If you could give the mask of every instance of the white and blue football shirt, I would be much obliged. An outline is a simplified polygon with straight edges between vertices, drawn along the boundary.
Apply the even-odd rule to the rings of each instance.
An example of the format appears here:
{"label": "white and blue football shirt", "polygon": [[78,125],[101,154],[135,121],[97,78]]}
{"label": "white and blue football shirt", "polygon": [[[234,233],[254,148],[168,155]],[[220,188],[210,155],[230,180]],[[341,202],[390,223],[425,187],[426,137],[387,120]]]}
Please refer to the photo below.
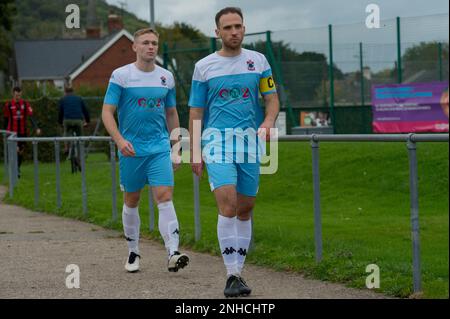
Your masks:
{"label": "white and blue football shirt", "polygon": [[132,63],[119,68],[113,71],[106,94],[104,99],[104,103],[116,106],[118,110],[118,114],[119,130],[122,136],[133,145],[137,157],[145,156],[162,152],[170,151],[170,141],[166,121],[165,108],[176,107],[176,100],[175,83],[174,78],[171,72],[156,65],[154,70],[150,72],[145,72],[140,70]]}
{"label": "white and blue football shirt", "polygon": [[196,63],[193,78],[189,103],[189,107],[196,107],[205,108],[204,123],[204,129],[213,128],[223,131],[228,128],[257,129],[264,119],[264,115],[259,104],[259,92],[263,95],[276,93],[276,88],[274,83],[270,66],[264,55],[253,50],[242,49],[241,55],[233,57],[224,57],[215,52]]}
{"label": "white and blue football shirt", "polygon": [[[190,108],[204,108],[202,147],[222,148],[222,153],[234,153],[261,152],[256,149],[261,147],[256,138],[256,132],[264,118],[263,111],[259,103],[259,92],[263,95],[276,93],[276,89],[269,63],[263,54],[251,50],[243,49],[240,55],[233,57],[224,57],[215,52],[196,63],[193,78],[189,103]],[[236,129],[252,132],[248,141],[245,133],[240,133]],[[217,135],[210,133],[215,130],[220,131],[221,138],[217,140]],[[226,133],[231,130],[233,131],[232,136]],[[211,155],[218,154],[211,150]]]}

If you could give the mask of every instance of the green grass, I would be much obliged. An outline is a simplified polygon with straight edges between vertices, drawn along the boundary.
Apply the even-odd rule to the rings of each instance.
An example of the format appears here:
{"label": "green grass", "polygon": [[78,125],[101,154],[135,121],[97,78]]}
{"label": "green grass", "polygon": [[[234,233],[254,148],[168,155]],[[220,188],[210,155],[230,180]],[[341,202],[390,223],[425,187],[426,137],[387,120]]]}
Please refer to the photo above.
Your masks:
{"label": "green grass", "polygon": [[[255,245],[247,260],[251,263],[271,267],[277,270],[300,272],[311,278],[343,283],[352,287],[365,288],[366,266],[375,262],[380,268],[380,292],[397,297],[409,297],[412,293],[412,251],[410,217],[409,174],[407,151],[404,143],[321,143],[320,154],[321,198],[323,230],[323,261],[317,265],[314,258],[313,202],[310,143],[281,143],[279,153],[279,168],[276,175],[262,175],[254,220]],[[419,203],[423,298],[448,298],[449,240],[448,143],[419,143],[418,147]],[[30,163],[22,168],[23,176],[15,190],[14,199],[6,201],[36,210],[50,212],[83,220],[81,200],[81,177],[71,175],[68,163],[62,163],[63,207],[58,213],[56,208],[55,169],[54,164],[39,164],[40,200],[38,207],[34,206],[33,167]],[[199,251],[220,255],[216,234],[217,210],[205,176],[201,184],[201,214],[202,236],[199,242],[194,241],[194,224],[192,178],[189,166],[185,165],[176,173],[176,183],[174,200],[181,227],[181,244]],[[104,226],[121,230],[120,218],[122,201],[120,190],[118,194],[119,222],[113,223],[111,219],[111,196],[110,167],[104,155],[97,154],[89,156],[87,165],[88,193],[88,221]],[[161,242],[158,232],[148,233],[148,196],[143,196],[140,209],[144,234]]]}

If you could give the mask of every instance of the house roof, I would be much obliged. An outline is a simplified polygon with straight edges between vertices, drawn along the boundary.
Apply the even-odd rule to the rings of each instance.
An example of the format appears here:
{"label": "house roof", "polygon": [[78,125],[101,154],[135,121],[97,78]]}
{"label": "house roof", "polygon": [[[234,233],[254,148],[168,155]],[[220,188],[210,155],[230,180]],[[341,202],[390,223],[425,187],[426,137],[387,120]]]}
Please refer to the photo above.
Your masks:
{"label": "house roof", "polygon": [[[73,80],[124,35],[133,42],[133,36],[125,29],[101,39],[65,39],[45,40],[15,41],[15,50],[17,67],[19,80],[63,79],[69,77]],[[161,65],[164,63],[158,55],[156,62]]]}
{"label": "house roof", "polygon": [[109,38],[99,39],[74,39],[44,40],[16,41],[14,46],[15,52],[19,80],[59,79],[64,78],[72,71],[94,54],[98,50],[102,47]]}

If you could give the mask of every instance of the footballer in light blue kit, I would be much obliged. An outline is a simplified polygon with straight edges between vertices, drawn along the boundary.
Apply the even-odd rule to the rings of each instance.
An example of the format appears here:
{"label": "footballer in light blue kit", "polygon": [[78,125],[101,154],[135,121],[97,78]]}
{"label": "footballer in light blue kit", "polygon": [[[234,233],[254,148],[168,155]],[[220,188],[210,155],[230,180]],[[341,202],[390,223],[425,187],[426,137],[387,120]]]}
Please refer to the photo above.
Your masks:
{"label": "footballer in light blue kit", "polygon": [[[204,58],[196,63],[193,76],[189,103],[190,112],[191,156],[194,161],[195,151],[201,143],[204,162],[191,162],[192,170],[200,177],[205,163],[211,189],[214,193],[219,210],[217,230],[219,243],[228,277],[225,285],[224,296],[231,297],[250,295],[251,290],[241,276],[251,237],[251,216],[259,186],[260,165],[258,147],[251,152],[251,148],[258,144],[257,132],[263,131],[265,140],[270,134],[270,129],[274,127],[279,108],[278,96],[269,63],[263,54],[242,48],[245,31],[242,12],[239,8],[227,7],[218,12],[216,16],[216,34],[222,41],[222,49]],[[201,141],[195,138],[194,127],[198,126],[200,120],[203,129]],[[266,108],[265,115],[259,103],[260,94],[262,95]],[[234,132],[232,136],[226,132]]]}
{"label": "footballer in light blue kit", "polygon": [[[179,164],[172,164],[170,137],[171,130],[180,128],[176,104],[175,82],[172,73],[155,64],[157,55],[159,35],[154,29],[143,29],[136,32],[134,36],[133,48],[137,56],[136,62],[126,65],[115,70],[112,74],[104,100],[102,116],[106,129],[118,146],[119,154],[120,185],[124,195],[124,204],[122,214],[122,219],[129,252],[125,267],[128,272],[135,272],[139,270],[139,246],[140,220],[138,208],[141,190],[147,185],[152,186],[153,194],[158,205],[159,213],[159,230],[164,241],[168,254],[168,271],[175,272],[186,266],[189,261],[188,256],[178,251],[179,239],[179,226],[174,206],[172,200],[174,181],[173,171]],[[117,109],[118,115],[118,128],[113,114]]]}

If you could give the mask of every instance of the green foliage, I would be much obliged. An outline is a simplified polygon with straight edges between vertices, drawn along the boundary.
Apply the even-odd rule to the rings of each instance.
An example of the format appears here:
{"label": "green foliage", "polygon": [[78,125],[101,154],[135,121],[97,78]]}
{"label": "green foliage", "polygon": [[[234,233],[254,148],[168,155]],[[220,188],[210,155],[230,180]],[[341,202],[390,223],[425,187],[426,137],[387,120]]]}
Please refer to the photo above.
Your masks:
{"label": "green foliage", "polygon": [[12,18],[16,12],[15,1],[13,0],[2,0],[0,3],[0,28],[2,28],[7,31],[11,30],[12,26]]}
{"label": "green foliage", "polygon": [[[438,42],[421,42],[421,43],[408,48],[405,52],[402,58],[402,62],[404,71],[403,77],[406,79],[419,73],[425,71],[433,71],[433,73],[437,75],[439,56]],[[449,47],[448,43],[442,43],[442,55],[441,57],[443,61],[447,61],[447,75],[448,73],[448,69]]]}
{"label": "green foliage", "polygon": [[6,71],[8,68],[8,64],[9,58],[12,53],[11,37],[9,32],[12,27],[12,18],[16,12],[15,4],[13,0],[5,0],[0,2],[0,71]]}

